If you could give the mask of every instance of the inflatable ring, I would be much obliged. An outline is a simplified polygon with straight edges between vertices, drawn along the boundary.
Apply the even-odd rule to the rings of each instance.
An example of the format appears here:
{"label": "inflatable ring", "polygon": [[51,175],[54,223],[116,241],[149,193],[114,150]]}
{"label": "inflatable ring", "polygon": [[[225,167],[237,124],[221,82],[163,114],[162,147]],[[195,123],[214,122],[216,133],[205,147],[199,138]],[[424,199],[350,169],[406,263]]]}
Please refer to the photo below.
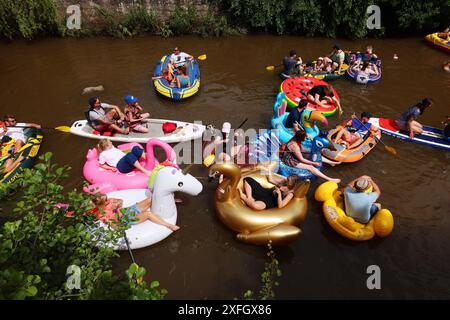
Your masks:
{"label": "inflatable ring", "polygon": [[323,212],[326,220],[333,229],[341,235],[351,240],[358,241],[366,241],[371,239],[376,235],[380,237],[386,237],[392,232],[394,225],[394,220],[391,212],[387,209],[380,209],[371,219],[367,224],[362,224],[357,222],[352,218],[345,214],[344,204],[342,192],[338,190],[338,186],[335,182],[327,181],[319,186],[316,190],[315,195],[316,201],[323,202]]}
{"label": "inflatable ring", "polygon": [[[287,79],[283,81],[280,87],[280,91],[284,93],[286,97],[289,107],[296,107],[301,99],[307,98],[307,92],[313,87],[319,85],[329,85],[326,82],[312,77],[299,76]],[[328,108],[323,108],[308,102],[307,109],[311,110],[315,110],[319,111],[326,116],[331,116],[337,112],[338,108],[335,104],[331,104],[327,102],[325,104]],[[335,97],[339,100],[339,96],[336,90],[334,90],[333,93]]]}
{"label": "inflatable ring", "polygon": [[224,175],[224,181],[217,187],[215,195],[215,206],[218,217],[226,226],[238,233],[236,238],[243,242],[258,245],[266,245],[270,240],[275,245],[285,245],[297,239],[301,232],[299,226],[305,220],[307,213],[307,200],[305,196],[309,188],[309,181],[301,183],[294,192],[294,197],[284,208],[274,208],[260,211],[254,210],[245,205],[241,199],[237,189],[242,187],[244,177],[252,177],[265,187],[269,187],[273,186],[267,180],[267,176],[263,175],[258,170],[242,173],[239,167],[233,164],[228,163],[226,164],[215,164],[210,169],[210,174],[218,172]]}
{"label": "inflatable ring", "polygon": [[[382,60],[373,58],[369,61],[376,65],[379,71],[379,74],[377,75],[372,74],[367,77],[366,76],[362,77],[359,73],[359,70],[352,67],[348,68],[347,71],[347,76],[351,79],[355,81],[360,84],[373,84],[379,81],[382,76],[381,61]],[[362,60],[363,56],[360,52],[359,54],[352,54],[350,59],[352,63],[361,57]]]}
{"label": "inflatable ring", "polygon": [[358,146],[354,148],[348,149],[347,143],[333,142],[338,131],[338,130],[343,127],[339,126],[334,129],[330,130],[328,135],[328,139],[333,145],[335,150],[327,149],[322,150],[322,155],[331,160],[341,162],[348,163],[355,162],[361,160],[365,156],[376,146],[379,139],[381,139],[381,132],[379,131],[375,138],[368,133],[362,143]]}

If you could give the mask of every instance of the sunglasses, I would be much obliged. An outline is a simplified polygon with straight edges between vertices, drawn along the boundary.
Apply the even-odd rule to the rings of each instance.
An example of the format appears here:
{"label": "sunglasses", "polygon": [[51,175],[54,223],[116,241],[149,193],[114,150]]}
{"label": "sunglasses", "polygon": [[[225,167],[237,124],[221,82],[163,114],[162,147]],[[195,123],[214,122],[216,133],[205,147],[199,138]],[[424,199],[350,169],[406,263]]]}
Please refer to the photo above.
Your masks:
{"label": "sunglasses", "polygon": [[10,120],[6,120],[9,122],[16,122],[16,119],[8,119]]}

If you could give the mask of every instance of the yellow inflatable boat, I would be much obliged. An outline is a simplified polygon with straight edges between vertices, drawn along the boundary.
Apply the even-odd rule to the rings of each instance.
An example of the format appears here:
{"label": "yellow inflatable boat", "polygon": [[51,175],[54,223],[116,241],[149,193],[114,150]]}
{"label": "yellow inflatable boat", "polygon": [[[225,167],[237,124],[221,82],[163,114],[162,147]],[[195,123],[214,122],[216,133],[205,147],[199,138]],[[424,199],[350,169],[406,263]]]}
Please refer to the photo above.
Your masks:
{"label": "yellow inflatable boat", "polygon": [[327,181],[319,186],[316,190],[315,195],[315,199],[320,202],[323,202],[323,212],[326,220],[333,229],[341,235],[351,240],[358,241],[364,241],[372,239],[376,235],[380,237],[387,237],[392,231],[394,226],[394,222],[392,214],[388,209],[382,209],[377,212],[367,224],[362,224],[357,222],[352,218],[346,215],[344,207],[344,199],[341,191],[338,190],[338,186],[335,182]]}

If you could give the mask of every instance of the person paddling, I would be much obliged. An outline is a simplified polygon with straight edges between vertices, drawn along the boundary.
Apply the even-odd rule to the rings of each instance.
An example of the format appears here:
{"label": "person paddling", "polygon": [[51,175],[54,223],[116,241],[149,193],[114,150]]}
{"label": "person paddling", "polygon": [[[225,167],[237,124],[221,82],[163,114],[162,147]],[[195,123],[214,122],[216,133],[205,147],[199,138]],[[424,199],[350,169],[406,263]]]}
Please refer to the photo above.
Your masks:
{"label": "person paddling", "polygon": [[430,98],[424,98],[423,100],[415,105],[410,107],[403,113],[402,113],[400,117],[396,122],[400,130],[409,131],[409,135],[410,139],[413,139],[415,134],[421,134],[423,131],[423,126],[417,120],[418,117],[423,114],[426,109],[432,106],[433,102]]}

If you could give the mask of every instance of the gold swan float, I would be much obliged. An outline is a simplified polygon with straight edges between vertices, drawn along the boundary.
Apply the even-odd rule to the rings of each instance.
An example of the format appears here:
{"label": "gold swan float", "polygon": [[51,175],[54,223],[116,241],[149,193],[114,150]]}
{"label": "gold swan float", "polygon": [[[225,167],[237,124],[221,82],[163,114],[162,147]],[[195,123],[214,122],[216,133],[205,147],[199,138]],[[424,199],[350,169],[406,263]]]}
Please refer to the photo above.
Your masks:
{"label": "gold swan float", "polygon": [[250,208],[241,200],[237,188],[242,188],[244,177],[251,177],[258,181],[263,187],[267,188],[274,187],[260,170],[242,172],[238,166],[232,163],[219,163],[210,167],[210,176],[218,172],[224,175],[223,182],[217,187],[215,195],[215,203],[216,211],[220,220],[231,229],[238,232],[237,239],[243,242],[258,245],[264,245],[271,241],[275,245],[285,245],[298,238],[301,232],[299,226],[305,220],[307,213],[307,199],[305,197],[310,185],[309,181],[305,181],[299,184],[294,192],[294,197],[284,208],[274,208],[258,211]]}

